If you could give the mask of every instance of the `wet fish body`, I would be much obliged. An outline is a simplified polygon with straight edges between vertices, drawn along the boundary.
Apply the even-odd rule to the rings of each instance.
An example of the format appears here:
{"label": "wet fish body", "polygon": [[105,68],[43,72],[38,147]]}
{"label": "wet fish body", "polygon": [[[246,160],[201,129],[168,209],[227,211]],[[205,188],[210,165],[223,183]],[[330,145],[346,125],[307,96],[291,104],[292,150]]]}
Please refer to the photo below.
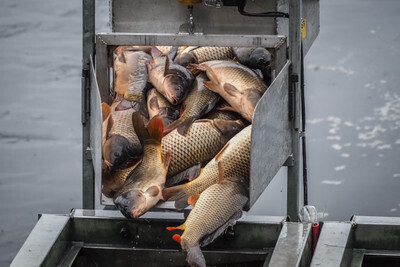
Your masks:
{"label": "wet fish body", "polygon": [[162,197],[162,190],[164,186],[170,158],[170,152],[162,156],[161,151],[161,141],[163,129],[162,119],[157,116],[152,119],[146,130],[142,117],[137,113],[133,113],[132,120],[136,131],[142,143],[143,149],[143,157],[140,163],[130,174],[127,178],[123,186],[114,197],[114,203],[119,210],[128,218],[138,218],[155,205]]}
{"label": "wet fish body", "polygon": [[176,105],[180,104],[183,101],[192,85],[194,78],[193,74],[185,68],[169,59],[169,58],[157,49],[153,47],[152,51],[153,61],[148,61],[147,66],[149,75],[148,78],[151,83],[171,104]]}
{"label": "wet fish body", "polygon": [[174,235],[173,239],[180,242],[182,249],[187,250],[187,261],[190,266],[206,266],[205,260],[200,248],[201,246],[205,246],[210,243],[223,233],[227,227],[234,224],[242,215],[242,210],[248,200],[248,182],[245,178],[237,177],[228,177],[220,182],[209,187],[201,193],[197,200],[194,201],[194,207],[191,211],[184,224],[180,226],[166,228],[169,230],[179,229],[184,231],[181,237]]}
{"label": "wet fish body", "polygon": [[223,177],[242,177],[249,180],[250,174],[250,160],[251,138],[251,125],[249,125],[233,137],[221,150],[205,167],[201,169],[199,176],[195,179],[185,184],[179,185],[164,189],[163,194],[165,200],[174,200],[176,209],[182,209],[186,207],[188,198],[192,195],[199,194],[212,185],[218,182],[218,162],[223,162],[225,171]]}
{"label": "wet fish body", "polygon": [[163,154],[171,150],[171,162],[168,171],[168,177],[174,176],[190,167],[211,159],[217,154],[226,143],[244,127],[242,121],[229,121],[216,119],[214,120],[198,120],[193,123],[185,135],[181,135],[175,130],[163,137],[161,148]]}
{"label": "wet fish body", "polygon": [[162,95],[154,88],[150,90],[149,90],[147,98],[147,107],[149,114],[150,119],[157,115],[161,117],[162,118],[164,127],[165,127],[179,118],[179,111],[176,106],[174,106]]}
{"label": "wet fish body", "polygon": [[103,159],[110,170],[123,169],[126,162],[134,158],[140,158],[142,153],[142,147],[133,127],[132,120],[132,114],[136,111],[131,108],[123,110],[117,111],[116,108],[121,101],[117,101],[112,104],[110,113],[106,120],[103,123],[103,146],[102,144]]}
{"label": "wet fish body", "polygon": [[209,61],[195,66],[196,69],[205,71],[210,81],[204,83],[207,88],[219,94],[231,105],[233,110],[239,113],[247,120],[251,122],[256,104],[267,89],[267,87],[263,81],[250,69],[243,65],[234,61],[224,60],[220,60],[216,61]]}
{"label": "wet fish body", "polygon": [[125,169],[115,171],[111,173],[103,170],[102,175],[102,193],[107,197],[112,198],[116,192],[118,192],[122,187],[125,181],[128,176],[138,164],[139,162]]}
{"label": "wet fish body", "polygon": [[202,73],[197,76],[193,86],[188,95],[185,99],[182,104],[181,110],[183,111],[180,118],[166,127],[165,132],[167,133],[177,128],[178,132],[183,135],[193,122],[209,112],[215,105],[220,98],[218,94],[213,92],[209,90],[204,86],[203,82],[208,81],[208,79],[206,75]]}
{"label": "wet fish body", "polygon": [[221,98],[217,104],[215,106],[205,117],[207,119],[217,119],[232,120],[236,120],[243,119],[242,116],[238,113],[230,110],[232,109],[230,105],[222,98]]}
{"label": "wet fish body", "polygon": [[123,95],[124,99],[130,101],[134,101],[138,103],[145,103],[145,93],[147,86],[147,67],[146,65],[148,60],[151,60],[151,56],[143,51],[126,50],[118,51],[116,57],[114,61],[114,89],[117,94]]}
{"label": "wet fish body", "polygon": [[203,47],[189,46],[179,54],[177,56],[175,59],[175,62],[185,67],[189,67],[188,66],[193,63],[197,63],[196,64],[214,60],[218,60],[233,59],[234,57],[234,53],[232,47],[206,47],[208,46]]}

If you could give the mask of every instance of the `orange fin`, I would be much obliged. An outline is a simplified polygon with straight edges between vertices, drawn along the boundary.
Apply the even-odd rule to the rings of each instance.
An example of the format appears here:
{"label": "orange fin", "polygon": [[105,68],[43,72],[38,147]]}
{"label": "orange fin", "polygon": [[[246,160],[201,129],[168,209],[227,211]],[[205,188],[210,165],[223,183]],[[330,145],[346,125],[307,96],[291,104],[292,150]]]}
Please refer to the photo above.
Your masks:
{"label": "orange fin", "polygon": [[218,85],[215,83],[211,81],[204,81],[203,83],[205,87],[212,91],[216,93],[218,93],[219,89],[218,90]]}
{"label": "orange fin", "polygon": [[215,160],[217,163],[219,159],[223,153],[227,148],[229,145],[229,143],[227,143],[220,151],[215,157]]}
{"label": "orange fin", "polygon": [[192,205],[194,207],[198,200],[200,196],[200,194],[196,194],[191,196],[188,198],[188,204]]}
{"label": "orange fin", "polygon": [[169,227],[165,228],[169,231],[180,230],[185,230],[185,225],[183,224],[181,225],[180,225],[176,227]]}
{"label": "orange fin", "polygon": [[163,122],[161,117],[157,115],[151,119],[147,127],[147,130],[151,138],[156,140],[160,142],[163,136]]}
{"label": "orange fin", "polygon": [[108,116],[111,112],[111,108],[107,103],[103,102],[102,103],[102,120],[104,121]]}
{"label": "orange fin", "polygon": [[175,234],[172,238],[173,240],[179,243],[181,243],[181,236],[177,234]]}
{"label": "orange fin", "polygon": [[105,139],[108,139],[108,135],[112,128],[114,123],[113,119],[112,114],[110,114],[107,121],[107,126]]}

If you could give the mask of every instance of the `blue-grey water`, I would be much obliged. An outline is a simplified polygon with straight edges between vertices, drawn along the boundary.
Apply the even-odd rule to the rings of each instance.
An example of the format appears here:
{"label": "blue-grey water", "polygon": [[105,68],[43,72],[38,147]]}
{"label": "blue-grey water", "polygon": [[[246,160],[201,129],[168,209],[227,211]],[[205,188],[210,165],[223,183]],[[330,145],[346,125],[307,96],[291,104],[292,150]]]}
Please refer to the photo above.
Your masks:
{"label": "blue-grey water", "polygon": [[[367,0],[335,1],[321,0],[321,32],[305,59],[309,190],[309,203],[317,207],[320,217],[325,220],[348,220],[354,214],[363,215],[400,216],[400,90],[400,72],[398,64],[400,57],[400,15],[400,2],[396,0]],[[80,112],[81,24],[81,1],[41,0],[33,1],[22,0],[18,1],[0,1],[0,80],[1,91],[0,106],[0,266],[7,266],[15,255],[34,226],[39,213],[68,213],[70,208],[81,208],[81,135]],[[284,215],[286,204],[286,169],[282,168],[253,208],[251,214]],[[108,8],[106,1],[98,1],[97,27],[99,31],[107,31]]]}

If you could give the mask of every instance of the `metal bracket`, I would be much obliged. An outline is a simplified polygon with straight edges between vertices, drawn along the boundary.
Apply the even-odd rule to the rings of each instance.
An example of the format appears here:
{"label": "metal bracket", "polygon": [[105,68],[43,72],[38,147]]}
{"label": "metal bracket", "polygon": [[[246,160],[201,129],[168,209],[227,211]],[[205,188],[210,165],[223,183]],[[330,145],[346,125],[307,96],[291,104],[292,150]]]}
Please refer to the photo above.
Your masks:
{"label": "metal bracket", "polygon": [[284,163],[283,166],[294,166],[294,159],[293,154],[291,154]]}
{"label": "metal bracket", "polygon": [[193,5],[189,5],[188,7],[189,13],[189,20],[188,22],[181,25],[179,29],[179,34],[184,35],[202,35],[203,33],[203,29],[200,23],[195,23],[193,13]]}

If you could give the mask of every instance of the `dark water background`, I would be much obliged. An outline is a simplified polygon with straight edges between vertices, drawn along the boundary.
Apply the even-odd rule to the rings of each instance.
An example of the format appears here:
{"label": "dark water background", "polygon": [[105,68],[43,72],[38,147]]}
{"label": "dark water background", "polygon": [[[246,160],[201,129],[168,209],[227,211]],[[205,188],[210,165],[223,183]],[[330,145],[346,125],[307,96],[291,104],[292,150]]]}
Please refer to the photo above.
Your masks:
{"label": "dark water background", "polygon": [[[316,205],[322,220],[348,220],[353,214],[364,215],[400,216],[400,72],[398,64],[400,57],[400,0],[372,0],[332,1],[322,0],[321,5],[321,32],[307,56],[305,64],[306,76],[307,124],[310,205]],[[1,88],[0,111],[0,266],[7,266],[15,255],[34,226],[39,213],[68,213],[70,208],[81,208],[81,134],[80,111],[81,27],[81,1],[41,0],[33,1],[0,1],[0,84]],[[252,209],[251,214],[284,215],[286,204],[286,168],[282,169]],[[97,21],[98,31],[107,31],[108,10],[107,1],[97,1],[99,14]]]}

